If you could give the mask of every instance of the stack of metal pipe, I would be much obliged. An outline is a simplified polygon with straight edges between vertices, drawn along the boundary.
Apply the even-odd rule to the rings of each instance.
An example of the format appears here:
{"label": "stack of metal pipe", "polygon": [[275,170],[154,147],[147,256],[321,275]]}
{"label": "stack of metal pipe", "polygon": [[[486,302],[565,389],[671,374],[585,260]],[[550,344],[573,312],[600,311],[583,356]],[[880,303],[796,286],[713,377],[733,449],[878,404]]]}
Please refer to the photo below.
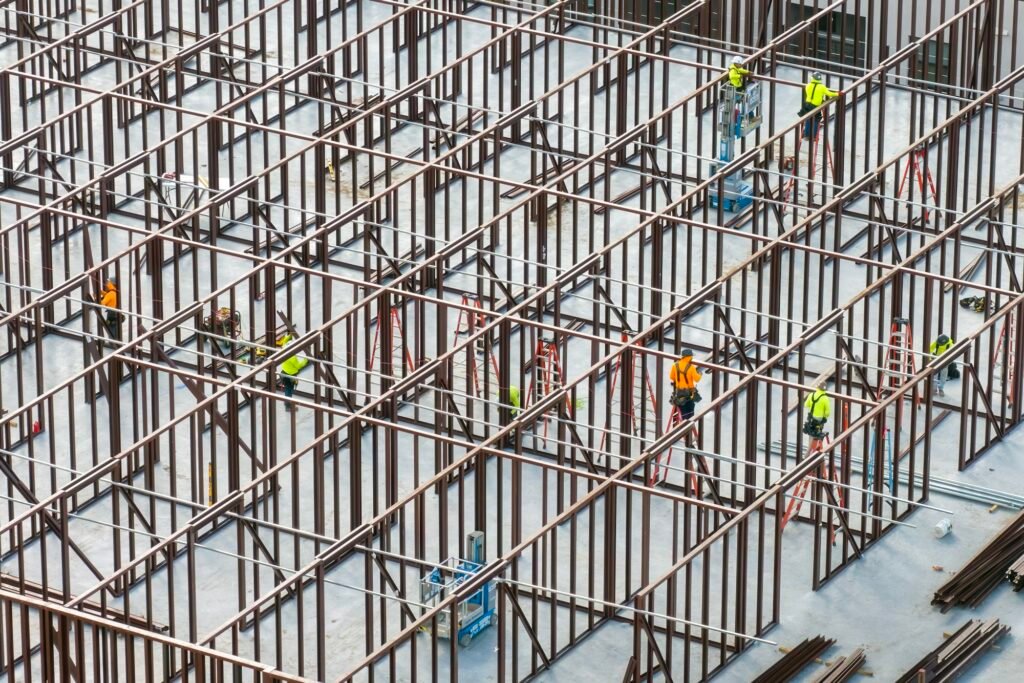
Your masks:
{"label": "stack of metal pipe", "polygon": [[953,680],[960,676],[1005,634],[1011,629],[1007,626],[1001,625],[998,619],[986,620],[971,620],[945,640],[943,644],[927,655],[901,677],[897,679],[897,683],[924,683]]}
{"label": "stack of metal pipe", "polygon": [[1022,556],[1011,566],[1006,575],[1013,587],[1014,592],[1018,592],[1024,589],[1024,555],[1020,555]]}
{"label": "stack of metal pipe", "polygon": [[848,655],[840,657],[831,663],[826,670],[813,679],[812,683],[843,683],[853,678],[860,670],[866,658],[866,655],[863,649],[858,648]]}
{"label": "stack of metal pipe", "polygon": [[779,683],[791,680],[797,676],[808,664],[820,657],[835,641],[820,635],[805,640],[795,647],[788,651],[784,650],[784,656],[753,681],[753,683]]}
{"label": "stack of metal pipe", "polygon": [[1008,572],[1017,559],[1024,555],[1024,512],[1020,512],[951,579],[936,591],[931,604],[939,605],[942,612],[946,612],[956,606],[964,606],[977,607],[1006,577]]}

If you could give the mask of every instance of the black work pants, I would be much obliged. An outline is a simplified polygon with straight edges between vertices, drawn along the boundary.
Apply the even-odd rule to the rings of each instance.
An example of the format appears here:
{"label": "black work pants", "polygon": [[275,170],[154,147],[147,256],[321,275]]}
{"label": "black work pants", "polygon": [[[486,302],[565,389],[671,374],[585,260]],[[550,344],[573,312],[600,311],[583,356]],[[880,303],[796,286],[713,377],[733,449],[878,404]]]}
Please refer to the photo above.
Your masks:
{"label": "black work pants", "polygon": [[115,311],[106,311],[106,324],[110,335],[113,339],[120,340],[121,338],[121,329],[120,314]]}

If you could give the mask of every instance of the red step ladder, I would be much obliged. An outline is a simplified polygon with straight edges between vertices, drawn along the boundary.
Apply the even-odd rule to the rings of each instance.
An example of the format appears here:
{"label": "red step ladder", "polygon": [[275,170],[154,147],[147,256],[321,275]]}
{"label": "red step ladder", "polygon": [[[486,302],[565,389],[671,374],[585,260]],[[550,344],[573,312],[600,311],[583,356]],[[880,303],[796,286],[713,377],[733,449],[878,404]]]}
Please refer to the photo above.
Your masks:
{"label": "red step ladder", "polygon": [[[454,334],[453,345],[457,344],[460,335],[471,335],[475,333],[486,325],[486,317],[481,303],[478,297],[467,294],[463,294]],[[485,335],[481,335],[475,342],[472,350],[468,351],[468,360],[464,363],[458,361],[452,364],[459,367],[466,366],[468,375],[472,376],[472,387],[477,397],[483,396],[483,392],[480,377],[478,356],[484,356],[486,352]],[[497,362],[492,348],[489,358],[496,380],[499,375]],[[484,361],[484,368],[488,366]]]}
{"label": "red step ladder", "polygon": [[[897,316],[892,322],[888,346],[886,350],[882,373],[876,394],[876,401],[880,402],[889,395],[893,394],[906,384],[916,372],[916,364],[912,328],[908,319]],[[912,399],[919,407],[923,399],[915,389]],[[897,405],[897,414],[902,417],[902,410],[903,400]],[[901,419],[898,424],[903,424]]]}
{"label": "red step ladder", "polygon": [[[655,486],[666,481],[671,469],[671,462],[674,446],[670,446],[667,450],[657,455],[647,486]],[[694,454],[686,447],[685,469],[690,472],[690,491],[694,497],[701,498],[703,493],[700,479],[696,471],[691,465],[698,460],[703,472],[709,473],[706,459],[700,454]],[[672,405],[666,428],[664,433],[667,433],[683,422],[682,411],[680,407]],[[696,444],[699,439],[699,432],[696,422],[693,426],[691,442]]]}
{"label": "red step ladder", "polygon": [[[561,362],[556,343],[553,339],[542,339],[538,340],[535,350],[530,382],[523,406],[524,410],[559,388],[564,384],[564,379]],[[545,445],[552,411],[548,411],[540,418],[543,423],[542,441]],[[567,414],[571,414],[571,404],[567,395],[565,401]]]}
{"label": "red step ladder", "polygon": [[[783,163],[783,170],[792,170],[792,176],[783,189],[782,195],[784,203],[789,203],[791,195],[797,181],[797,165],[799,157],[799,152],[803,136],[797,138],[793,156],[787,157]],[[822,134],[827,125],[827,119],[823,112],[819,112],[821,119],[812,143],[810,157],[808,163],[808,180],[813,180],[815,176],[818,151]],[[827,162],[830,176],[834,182],[835,176],[831,146],[826,133],[823,149],[824,163]]]}
{"label": "red step ladder", "polygon": [[[624,382],[621,390],[623,399],[617,402],[628,401],[627,413],[634,433],[638,431],[637,407],[634,398],[634,388],[632,380],[627,387]],[[611,379],[610,392],[612,406],[616,405],[615,394],[622,368],[622,354],[616,357]],[[597,457],[598,464],[602,463],[604,456],[604,450],[608,434],[611,428],[611,421],[615,411],[609,409],[609,416],[601,435]],[[653,414],[657,415],[657,403],[651,382],[649,374],[645,372],[644,381],[652,408]],[[639,354],[629,351],[632,357],[630,377],[635,379],[638,358]],[[622,333],[622,341],[627,344],[631,333],[627,332]]]}
{"label": "red step ladder", "polygon": [[[394,346],[396,349],[400,347],[403,352],[405,362],[410,373],[415,370],[415,365],[411,354],[405,344],[405,339],[401,322],[397,308],[392,308],[390,315],[393,333],[392,340],[399,339],[399,344]],[[374,371],[376,357],[379,347],[381,322],[378,316],[378,318],[369,365],[369,370]]]}
{"label": "red step ladder", "polygon": [[[925,187],[927,183],[933,203],[938,204],[937,193],[931,171],[926,162],[927,150],[926,146],[921,146],[911,152],[910,158],[906,166],[898,189],[897,198],[901,198],[912,170],[921,193],[922,203],[928,199]],[[928,221],[930,210],[926,209],[924,215],[924,223]]]}
{"label": "red step ladder", "polygon": [[[788,504],[780,526],[780,533],[784,530],[789,521],[799,515],[804,503],[808,498],[812,484],[817,483],[822,486],[834,486],[836,497],[840,508],[846,508],[842,492],[842,487],[837,468],[830,467],[826,459],[821,464],[817,478],[813,473],[809,473],[798,483],[795,491]],[[833,546],[836,541],[836,529],[834,523],[830,523],[830,542]],[[823,449],[827,447],[832,443],[827,433],[821,441]],[[822,449],[815,449],[810,452],[808,457],[818,453]]]}
{"label": "red step ladder", "polygon": [[1007,401],[1012,405],[1014,400],[1013,391],[1015,368],[1016,324],[1016,311],[1014,310],[1007,315],[1002,325],[993,355],[993,364],[996,368],[1002,364],[1002,352],[1005,343],[1007,359],[1007,386],[1006,391]]}

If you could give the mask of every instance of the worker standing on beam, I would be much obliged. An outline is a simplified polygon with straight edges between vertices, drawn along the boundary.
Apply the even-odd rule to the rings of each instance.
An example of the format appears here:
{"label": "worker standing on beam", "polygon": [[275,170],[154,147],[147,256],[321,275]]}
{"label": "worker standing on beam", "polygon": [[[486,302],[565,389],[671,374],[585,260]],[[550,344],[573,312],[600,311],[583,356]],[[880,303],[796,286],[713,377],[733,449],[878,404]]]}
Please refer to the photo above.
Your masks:
{"label": "worker standing on beam", "polygon": [[120,340],[121,336],[120,333],[121,315],[118,309],[118,292],[115,279],[112,277],[107,279],[104,290],[99,298],[99,305],[105,309],[105,319],[109,334],[114,340]]}
{"label": "worker standing on beam", "polygon": [[[960,374],[955,363],[951,363],[947,369],[940,369],[935,376],[935,393],[940,396],[944,396],[944,386],[947,379],[953,380],[959,378]],[[936,357],[940,356],[951,348],[955,343],[947,334],[941,334],[930,345],[930,352],[932,356]]]}
{"label": "worker standing on beam", "polygon": [[737,92],[742,92],[745,88],[748,80],[752,78],[752,72],[742,66],[743,60],[739,55],[732,57],[727,74],[728,79],[730,83]]}
{"label": "worker standing on beam", "polygon": [[822,442],[826,435],[824,429],[831,412],[831,400],[826,390],[819,387],[805,398],[804,406],[808,413],[803,428],[803,433],[811,437],[810,448],[812,453],[822,448]]}
{"label": "worker standing on beam", "polygon": [[669,378],[673,386],[673,393],[671,397],[671,403],[679,409],[683,420],[693,418],[696,403],[700,401],[701,397],[697,388],[697,383],[701,380],[702,375],[693,364],[693,349],[685,349],[680,358],[670,367]]}
{"label": "worker standing on beam", "polygon": [[[825,85],[823,73],[815,71],[812,75],[810,80],[804,87],[803,104],[800,110],[800,115],[803,116],[819,108],[827,101],[835,98],[842,94],[842,91],[832,91]],[[810,139],[817,135],[822,115],[819,113],[805,121],[803,139]]]}

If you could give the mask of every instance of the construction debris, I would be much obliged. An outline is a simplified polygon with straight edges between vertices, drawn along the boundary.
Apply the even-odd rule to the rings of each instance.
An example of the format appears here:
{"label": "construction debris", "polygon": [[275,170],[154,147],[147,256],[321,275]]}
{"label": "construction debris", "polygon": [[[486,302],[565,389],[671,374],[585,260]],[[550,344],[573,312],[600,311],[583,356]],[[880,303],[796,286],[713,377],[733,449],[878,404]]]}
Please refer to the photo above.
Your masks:
{"label": "construction debris", "polygon": [[861,671],[861,667],[866,659],[866,655],[863,649],[858,648],[849,655],[838,658],[828,666],[826,670],[813,679],[812,683],[842,683],[849,680],[856,674],[872,675],[868,672]]}
{"label": "construction debris", "polygon": [[1024,555],[1023,553],[1010,568],[1006,574],[1007,579],[1009,580],[1013,587],[1014,592],[1020,592],[1024,587]]}
{"label": "construction debris", "polygon": [[940,646],[926,656],[897,680],[897,683],[928,683],[932,681],[945,681],[955,679],[976,662],[979,657],[992,647],[997,640],[1010,631],[1010,627],[1000,624],[998,618],[986,621],[971,620],[953,634]]}
{"label": "construction debris", "polygon": [[951,579],[937,590],[932,600],[932,605],[939,605],[942,612],[946,612],[956,605],[976,607],[1004,580],[1015,561],[1024,554],[1024,512],[1017,515]]}
{"label": "construction debris", "polygon": [[829,648],[835,641],[819,635],[805,640],[791,650],[779,649],[786,654],[782,658],[755,679],[753,683],[782,683],[796,677],[805,666],[815,660]]}

